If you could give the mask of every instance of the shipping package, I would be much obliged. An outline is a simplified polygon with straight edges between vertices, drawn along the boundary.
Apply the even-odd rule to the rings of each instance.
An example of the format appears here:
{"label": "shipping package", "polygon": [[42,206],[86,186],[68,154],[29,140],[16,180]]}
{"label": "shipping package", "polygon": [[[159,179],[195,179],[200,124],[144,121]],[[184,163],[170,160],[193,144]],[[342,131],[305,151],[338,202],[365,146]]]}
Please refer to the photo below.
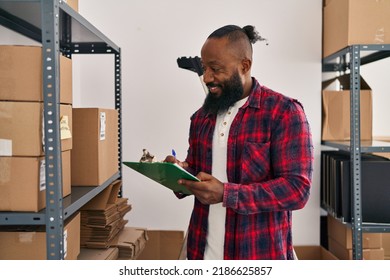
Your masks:
{"label": "shipping package", "polygon": [[78,260],[115,260],[118,258],[119,254],[119,249],[117,248],[97,249],[81,248],[80,249],[80,253],[78,256]]}
{"label": "shipping package", "polygon": [[[329,214],[327,219],[328,233],[328,237],[334,240],[344,248],[348,250],[352,249],[352,232],[351,228],[337,220]],[[382,248],[382,233],[370,233],[364,232],[362,235],[362,249],[377,249]]]}
{"label": "shipping package", "polygon": [[140,260],[176,260],[180,259],[180,254],[183,246],[184,240],[184,231],[164,230],[147,230],[148,238],[149,238],[144,250],[142,252],[137,259]]}
{"label": "shipping package", "polygon": [[111,246],[111,247],[115,247],[119,249],[118,259],[123,260],[133,259],[137,259],[141,252],[143,251],[148,240],[148,235],[146,229],[143,228],[125,227],[117,236]]}
{"label": "shipping package", "polygon": [[[44,155],[44,120],[43,122],[44,107],[42,102],[14,102],[0,101],[0,156],[14,156],[31,157]],[[60,104],[60,118],[61,136],[61,151],[72,150],[72,109],[71,105],[64,105]]]}
{"label": "shipping package", "polygon": [[[329,251],[341,260],[352,260],[353,256],[353,252],[352,249],[347,249],[332,238],[328,238],[329,247]],[[363,256],[363,260],[384,260],[384,249],[382,248],[377,248],[373,249],[364,249],[362,250]]]}
{"label": "shipping package", "polygon": [[66,3],[72,8],[76,11],[78,11],[78,7],[79,5],[78,0],[62,0]]}
{"label": "shipping package", "polygon": [[390,0],[328,0],[324,1],[323,16],[323,57],[326,57],[348,46],[356,44],[390,44]]}
{"label": "shipping package", "polygon": [[294,246],[294,249],[296,253],[298,260],[337,260],[339,259],[330,252],[323,247],[321,246],[316,246],[312,245],[314,246]]}
{"label": "shipping package", "polygon": [[114,109],[92,108],[73,108],[73,146],[71,155],[72,163],[72,186],[95,186],[100,185],[112,176],[118,171],[119,162],[118,157],[118,111]]}
{"label": "shipping package", "polygon": [[[376,136],[375,135],[374,140],[378,141],[385,142],[389,143],[388,145],[390,145],[390,141],[390,136]],[[389,159],[390,159],[390,152],[382,153],[378,152],[380,153],[372,153],[375,155]]]}
{"label": "shipping package", "polygon": [[[28,226],[7,226],[9,227],[2,226],[0,229],[0,259],[5,260],[43,260],[47,259],[46,240],[47,235],[43,227],[38,228],[40,230],[30,231]],[[80,250],[80,214],[77,213],[64,222],[64,230],[63,232],[64,238],[63,242],[64,246],[64,260],[77,260]]]}
{"label": "shipping package", "polygon": [[382,246],[384,250],[384,254],[386,259],[390,259],[390,233],[382,233]]}
{"label": "shipping package", "polygon": [[122,181],[121,180],[117,180],[112,183],[100,193],[92,199],[81,208],[81,210],[106,210],[109,205],[110,204],[114,204],[119,200],[118,195],[119,197],[119,192],[122,185]]}
{"label": "shipping package", "polygon": [[[38,46],[26,46],[0,45],[0,100],[5,101],[18,101],[43,102],[42,69],[42,48]],[[60,103],[67,104],[72,104],[72,63],[70,59],[60,55],[59,63],[60,63],[59,75]]]}
{"label": "shipping package", "polygon": [[[46,207],[45,157],[0,157],[0,168],[1,172],[0,181],[0,211],[28,211],[37,212]],[[70,172],[71,168],[70,151],[61,152],[62,164],[62,179],[63,183],[62,188],[62,192],[63,198],[71,193],[71,183],[70,185],[71,176]]]}
{"label": "shipping package", "polygon": [[[327,81],[323,81],[322,102],[322,141],[345,141],[350,140],[350,75],[344,75]],[[373,125],[372,90],[362,77],[360,81],[361,86],[360,91],[360,136],[361,140],[372,140],[373,134],[372,129]],[[338,82],[340,86],[336,86]]]}

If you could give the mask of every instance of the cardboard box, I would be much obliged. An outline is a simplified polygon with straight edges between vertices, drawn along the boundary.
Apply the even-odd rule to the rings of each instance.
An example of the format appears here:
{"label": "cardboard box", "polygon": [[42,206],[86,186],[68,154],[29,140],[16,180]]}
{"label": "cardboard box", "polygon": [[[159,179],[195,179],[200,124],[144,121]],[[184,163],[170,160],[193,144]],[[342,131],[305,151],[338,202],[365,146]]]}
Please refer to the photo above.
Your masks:
{"label": "cardboard box", "polygon": [[79,1],[77,0],[62,0],[67,4],[71,7],[71,8],[77,12],[79,11]]}
{"label": "cardboard box", "polygon": [[147,230],[148,238],[149,238],[145,248],[137,259],[140,260],[179,260],[184,241],[184,231],[164,230]]}
{"label": "cardboard box", "polygon": [[80,260],[117,260],[117,259],[119,255],[119,249],[117,248],[97,249],[81,248],[80,249],[80,254],[79,254],[77,259]]}
{"label": "cardboard box", "polygon": [[100,185],[112,176],[118,171],[118,113],[115,109],[92,108],[73,108],[73,137],[72,160],[72,186],[95,186]]}
{"label": "cardboard box", "polygon": [[390,44],[390,0],[328,0],[324,1],[323,18],[324,22],[323,29],[323,56],[326,57],[350,45],[359,44]]}
{"label": "cardboard box", "polygon": [[[350,140],[350,75],[345,75],[323,82],[322,101],[322,141],[333,140],[337,140],[341,141]],[[360,132],[361,140],[372,140],[373,135],[372,128],[372,94],[371,89],[367,83],[361,77],[360,102]],[[338,81],[343,90],[334,89]]]}
{"label": "cardboard box", "polygon": [[[46,193],[44,157],[0,157],[0,168],[1,172],[0,181],[0,211],[28,211],[37,212],[46,207]],[[70,181],[71,177],[70,172],[71,169],[70,164],[70,151],[62,152],[62,176],[63,184],[62,186],[63,198],[71,193],[71,186]]]}
{"label": "cardboard box", "polygon": [[[337,220],[329,214],[328,216],[328,238],[331,238],[339,244],[346,249],[352,249],[352,232],[351,228]],[[363,249],[375,249],[382,248],[382,233],[362,233],[363,243]]]}
{"label": "cardboard box", "polygon": [[[42,227],[34,231],[29,231],[22,227],[20,227],[16,230],[15,228],[6,228],[2,227],[0,233],[0,259],[5,260],[43,260],[47,259],[46,242],[46,233]],[[64,221],[64,252],[65,250],[64,259],[67,260],[77,260],[80,250],[80,241],[79,237],[80,227],[80,214],[78,213]]]}
{"label": "cardboard box", "polygon": [[390,258],[390,233],[382,233],[382,246],[384,250],[384,254],[386,258],[387,257]]}
{"label": "cardboard box", "polygon": [[120,189],[122,185],[122,181],[120,180],[116,180],[100,193],[92,199],[79,210],[106,210],[109,205],[110,204],[114,204],[118,201],[118,197]]}
{"label": "cardboard box", "polygon": [[[12,102],[0,101],[0,156],[20,156],[24,157],[29,156],[35,157],[44,155],[43,143],[44,143],[43,137],[44,133],[43,126],[43,103],[39,102]],[[72,109],[71,105],[60,105],[60,110],[61,142],[61,151],[66,151],[72,149]]]}
{"label": "cardboard box", "polygon": [[128,198],[118,198],[114,204],[107,204],[106,208],[102,210],[81,210],[81,246],[91,248],[107,248],[113,245],[118,234],[124,227],[128,221],[124,219],[124,216],[131,210],[132,206],[128,204]]}
{"label": "cardboard box", "polygon": [[[7,101],[19,101],[42,102],[43,98],[42,57],[42,48],[38,46],[25,46],[3,45],[0,48],[0,100]],[[60,55],[60,81],[60,103],[67,104],[72,104],[72,60]]]}
{"label": "cardboard box", "polygon": [[[390,137],[388,136],[375,136],[374,139],[375,140],[377,141],[390,142]],[[382,157],[389,159],[390,159],[390,153],[388,152],[386,153],[372,153],[372,154]]]}
{"label": "cardboard box", "polygon": [[337,260],[339,259],[330,252],[323,247],[321,246],[294,246],[294,249],[296,253],[298,260]]}
{"label": "cardboard box", "polygon": [[79,3],[78,5],[78,0],[62,0],[66,3],[72,8],[76,11],[78,11],[78,7]]}
{"label": "cardboard box", "polygon": [[81,208],[81,245],[90,248],[106,248],[112,245],[113,240],[118,233],[122,230],[127,222],[124,218],[125,214],[131,210],[131,205],[128,204],[128,198],[118,198],[119,191],[122,184],[122,180],[116,180],[100,193]]}
{"label": "cardboard box", "polygon": [[146,229],[142,228],[126,227],[117,235],[111,247],[115,247],[119,249],[118,259],[122,260],[133,259],[137,259],[141,252],[143,251],[148,240],[148,235]]}
{"label": "cardboard box", "polygon": [[[333,239],[329,237],[329,251],[335,255],[335,256],[341,260],[352,260],[353,258],[353,254],[352,249],[348,249]],[[384,260],[384,252],[383,248],[376,248],[374,249],[363,249],[363,259],[366,260]]]}

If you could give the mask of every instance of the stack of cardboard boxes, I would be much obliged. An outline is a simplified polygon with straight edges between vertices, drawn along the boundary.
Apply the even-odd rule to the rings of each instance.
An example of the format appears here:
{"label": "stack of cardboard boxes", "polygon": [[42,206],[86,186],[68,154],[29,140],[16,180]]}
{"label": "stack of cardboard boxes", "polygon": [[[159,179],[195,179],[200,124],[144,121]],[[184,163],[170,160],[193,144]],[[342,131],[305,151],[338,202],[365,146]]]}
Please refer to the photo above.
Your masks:
{"label": "stack of cardboard boxes", "polygon": [[[43,83],[42,48],[38,46],[28,46],[2,45],[0,49],[0,186],[0,211],[27,212],[38,212],[46,208],[45,155],[45,128],[43,97]],[[101,184],[118,172],[118,113],[115,109],[86,108],[76,109],[72,108],[72,63],[70,59],[60,54],[59,59],[59,123],[57,124],[60,129],[62,193],[63,197],[71,195],[71,186],[96,186]],[[0,226],[0,259],[46,259],[46,235],[44,226]],[[66,219],[64,223],[64,239],[65,259],[77,259],[80,251],[80,213],[76,212],[73,216]],[[77,11],[78,5],[78,0],[68,0],[67,4]],[[72,165],[72,156],[76,159]],[[76,123],[75,131],[72,127]]]}
{"label": "stack of cardboard boxes", "polygon": [[81,208],[81,223],[80,242],[81,248],[78,260],[95,260],[136,259],[144,249],[148,238],[147,232],[145,228],[125,227],[128,221],[124,219],[124,215],[131,210],[131,205],[128,205],[128,198],[119,198],[118,194],[122,184],[121,180],[116,180],[89,202]]}
{"label": "stack of cardboard boxes", "polygon": [[[38,212],[46,207],[46,194],[47,188],[45,180],[44,112],[42,88],[42,48],[35,46],[0,46],[0,75],[1,79],[0,88],[0,164],[1,175],[0,184],[0,211],[28,212]],[[64,198],[71,194],[71,150],[73,145],[72,130],[72,67],[71,60],[60,55],[60,121],[59,125],[61,129],[60,138],[61,143],[62,185],[62,194]],[[2,258],[18,258],[17,249],[11,254],[2,246],[8,244],[7,239],[14,235],[15,243],[21,245],[26,244],[24,236],[28,235],[26,228],[22,227],[13,232],[3,228],[0,234],[0,243],[2,247]],[[31,245],[39,247],[40,241],[45,234],[38,231],[35,240]],[[69,230],[72,234],[77,230],[72,219],[68,220]],[[72,251],[72,242],[77,248],[79,244],[76,239],[71,239],[69,250]],[[38,254],[39,250],[31,250],[37,252],[37,258],[44,256]],[[19,258],[28,258],[23,253]],[[70,254],[69,256],[74,258],[78,254]]]}
{"label": "stack of cardboard boxes", "polygon": [[128,204],[128,198],[118,198],[118,192],[121,185],[121,181],[117,180],[108,187],[100,194],[84,206],[81,208],[81,246],[91,248],[106,248],[110,246],[114,238],[124,227],[128,221],[124,219],[124,215],[131,210],[131,205]]}
{"label": "stack of cardboard boxes", "polygon": [[[351,45],[358,44],[374,44],[378,45],[385,44],[390,44],[390,0],[377,1],[373,0],[323,0],[323,57],[327,57]],[[348,74],[323,83],[323,111],[322,140],[350,140],[350,118],[349,114],[350,102],[350,89],[351,87]],[[361,140],[372,140],[372,93],[368,84],[361,78],[360,104]]]}
{"label": "stack of cardboard boxes", "polygon": [[[42,47],[31,46],[1,45],[0,50],[0,174],[0,211],[29,212],[38,212],[46,207],[45,156],[44,137],[44,117],[42,86]],[[0,259],[47,259],[46,252],[46,237],[45,226],[0,226]],[[71,151],[73,143],[72,134],[72,67],[71,60],[60,55],[60,114],[61,144],[62,184],[63,198],[71,194]],[[76,260],[80,250],[80,214],[76,213],[64,222],[64,257],[68,260]],[[68,5],[78,11],[78,0],[67,0]]]}
{"label": "stack of cardboard boxes", "polygon": [[[45,208],[45,195],[46,191],[45,176],[45,162],[44,131],[42,83],[42,52],[41,47],[25,46],[0,46],[0,76],[2,80],[0,84],[0,164],[2,172],[0,183],[0,211],[32,211],[37,212]],[[70,155],[72,147],[72,69],[70,59],[60,56],[60,90],[61,94],[60,103],[61,139],[63,186],[63,197],[69,195],[71,191],[70,160]]]}
{"label": "stack of cardboard boxes", "polygon": [[[42,47],[30,46],[0,46],[0,75],[1,79],[0,90],[0,165],[1,172],[0,181],[0,211],[31,212],[38,212],[46,207],[46,187],[45,178],[44,115],[42,87]],[[72,108],[72,64],[70,59],[60,55],[60,121],[59,125],[61,134],[62,192],[64,198],[71,194],[71,186],[97,186],[102,184],[118,172],[118,112],[114,109],[92,108]],[[32,229],[21,226],[12,231],[6,227],[1,227],[0,238],[1,258],[45,258],[45,254],[34,254],[35,250],[31,250],[31,256],[11,254],[12,248],[11,244],[18,243],[21,249],[31,246],[46,248],[45,235],[43,228]],[[67,256],[76,259],[80,248],[80,214],[65,221],[69,225],[78,224],[68,230],[73,233],[78,232],[74,243],[71,239],[64,243],[69,246],[68,250],[78,252]],[[121,203],[117,202],[119,210],[121,217],[129,211],[126,199]],[[32,242],[25,242],[27,234],[40,237],[28,239]],[[7,241],[13,235],[17,242],[11,243]],[[67,237],[72,235],[63,235]]]}
{"label": "stack of cardboard boxes", "polygon": [[[328,216],[328,237],[329,251],[335,255],[338,259],[345,260],[352,260],[352,233],[351,228],[337,220],[329,214]],[[368,260],[384,260],[384,250],[382,244],[382,233],[363,233],[362,235],[363,243],[362,241],[363,251],[363,259]]]}

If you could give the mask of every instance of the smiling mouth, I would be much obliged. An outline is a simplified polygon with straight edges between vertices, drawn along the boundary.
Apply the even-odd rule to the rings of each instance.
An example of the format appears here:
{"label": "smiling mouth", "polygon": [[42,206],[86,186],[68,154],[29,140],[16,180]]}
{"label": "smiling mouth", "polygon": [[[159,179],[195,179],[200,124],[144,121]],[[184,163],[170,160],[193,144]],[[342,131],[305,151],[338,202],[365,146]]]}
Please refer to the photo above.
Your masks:
{"label": "smiling mouth", "polygon": [[222,88],[218,85],[212,84],[207,85],[208,88],[210,93],[215,93],[220,92],[218,91]]}

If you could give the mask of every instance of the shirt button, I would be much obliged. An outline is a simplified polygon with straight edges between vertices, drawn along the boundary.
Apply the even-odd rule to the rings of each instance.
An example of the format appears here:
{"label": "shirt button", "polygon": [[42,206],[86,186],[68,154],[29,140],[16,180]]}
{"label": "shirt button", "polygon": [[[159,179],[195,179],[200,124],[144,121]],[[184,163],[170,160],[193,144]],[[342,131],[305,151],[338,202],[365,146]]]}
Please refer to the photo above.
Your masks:
{"label": "shirt button", "polygon": [[220,136],[223,137],[224,135],[224,133],[221,133]]}
{"label": "shirt button", "polygon": [[223,125],[227,125],[227,122],[224,122]]}

